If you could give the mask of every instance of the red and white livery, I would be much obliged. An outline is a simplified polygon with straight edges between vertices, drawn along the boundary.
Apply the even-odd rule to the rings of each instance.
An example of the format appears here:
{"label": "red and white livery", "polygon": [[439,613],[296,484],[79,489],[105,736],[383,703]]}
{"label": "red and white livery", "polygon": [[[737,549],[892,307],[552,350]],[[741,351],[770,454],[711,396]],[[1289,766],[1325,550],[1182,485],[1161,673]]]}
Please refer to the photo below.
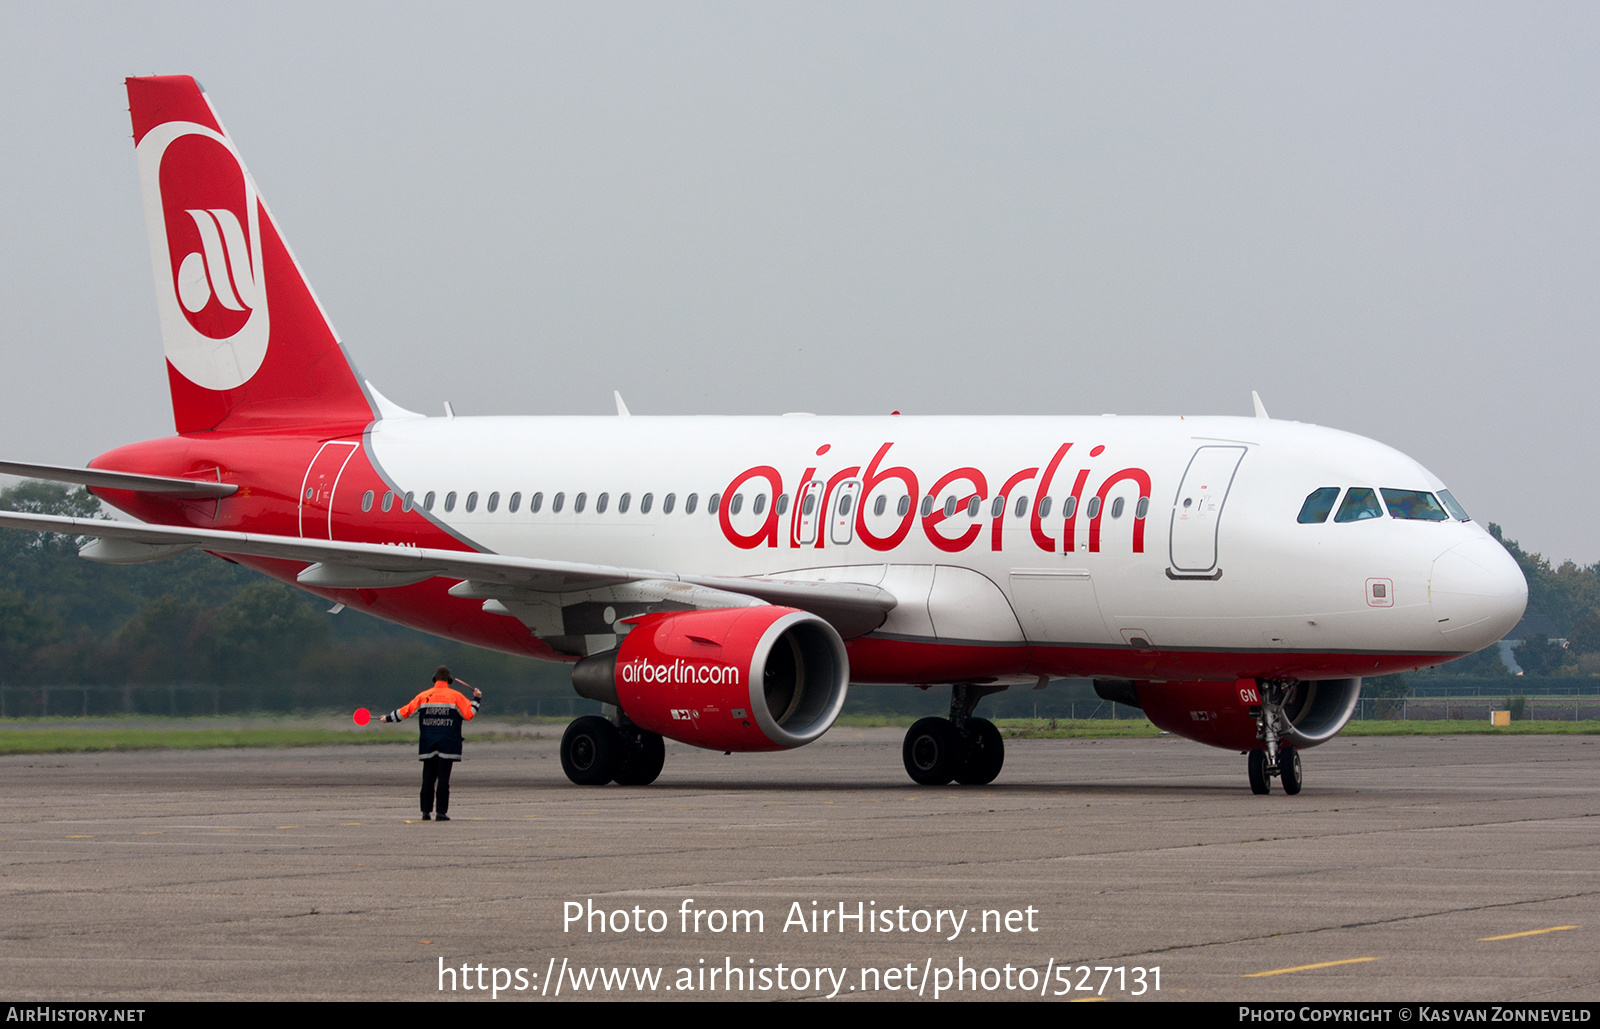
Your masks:
{"label": "red and white livery", "polygon": [[1425,468],[1387,446],[1332,429],[1257,417],[638,417],[554,418],[427,418],[391,404],[357,374],[208,99],[191,77],[130,78],[127,83],[177,435],[115,449],[80,469],[7,463],[0,470],[82,483],[143,525],[0,513],[0,525],[91,536],[82,556],[108,562],[147,562],[199,547],[372,614],[477,645],[574,664],[574,687],[609,713],[576,719],[561,745],[564,768],[576,783],[650,783],[662,769],[662,736],[718,750],[779,750],[815,741],[839,715],[849,683],[951,686],[951,717],[920,720],[905,738],[905,768],[921,784],[992,782],[1004,762],[1000,733],[973,708],[988,692],[1063,676],[1095,678],[1100,695],[1141,707],[1158,726],[1211,745],[1248,752],[1252,788],[1300,790],[1300,750],[1331,738],[1353,714],[1362,677],[1433,665],[1495,643],[1523,614],[1527,587],[1515,563]]}

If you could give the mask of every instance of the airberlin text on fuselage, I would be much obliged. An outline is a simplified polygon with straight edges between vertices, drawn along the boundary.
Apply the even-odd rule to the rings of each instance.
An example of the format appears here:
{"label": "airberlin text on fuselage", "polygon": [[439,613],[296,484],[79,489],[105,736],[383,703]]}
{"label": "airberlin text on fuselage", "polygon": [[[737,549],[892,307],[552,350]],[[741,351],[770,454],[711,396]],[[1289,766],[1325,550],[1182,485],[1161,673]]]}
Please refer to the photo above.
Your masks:
{"label": "airberlin text on fuselage", "polygon": [[629,683],[676,684],[725,684],[738,685],[740,681],[740,671],[737,667],[726,665],[693,663],[678,659],[671,662],[652,663],[643,659],[635,659],[620,665],[621,681]]}
{"label": "airberlin text on fuselage", "polygon": [[[1131,540],[1132,553],[1143,553],[1151,483],[1147,470],[1129,466],[1100,474],[1089,488],[1098,469],[1084,467],[1070,473],[1061,466],[1076,444],[1062,442],[1044,465],[1021,469],[1006,477],[992,494],[988,478],[980,469],[966,465],[943,473],[925,493],[936,501],[924,514],[918,476],[911,468],[887,463],[893,441],[880,445],[864,469],[859,465],[844,467],[821,479],[816,467],[806,468],[800,477],[791,509],[780,513],[775,499],[785,494],[781,473],[771,465],[752,466],[737,474],[725,488],[717,519],[725,539],[743,549],[779,546],[780,522],[787,518],[789,548],[824,547],[834,519],[851,518],[853,538],[878,551],[890,551],[903,544],[918,520],[928,541],[940,550],[953,553],[968,549],[987,536],[989,549],[999,552],[1005,544],[1004,521],[1015,513],[1011,498],[1025,490],[1031,501],[1026,515],[1032,544],[1049,554],[1075,552],[1079,517],[1088,523],[1087,552],[1099,552],[1108,494],[1122,482],[1137,488]],[[769,485],[774,503],[765,509],[765,520],[753,532],[741,533],[733,525],[732,499],[743,485],[759,480]],[[893,494],[911,498],[904,511],[890,512],[897,521],[888,534],[879,536],[867,522],[869,503],[893,483]],[[860,483],[852,511],[834,511],[835,499],[842,484]],[[995,495],[1006,499],[1000,512],[982,508],[976,518],[965,515],[974,498],[983,504]],[[1058,481],[1064,486],[1070,478],[1070,492],[1064,499],[1051,493]],[[1101,457],[1106,448],[1101,444],[1088,449],[1085,462]],[[804,501],[813,486],[817,500],[809,512],[804,510]],[[945,496],[955,496],[954,514],[946,514]],[[1039,501],[1048,497],[1059,503],[1052,521],[1050,506]],[[942,526],[947,520],[966,527],[957,529]],[[816,451],[819,458],[832,448],[826,444]],[[816,519],[816,525],[807,528],[805,519]]]}

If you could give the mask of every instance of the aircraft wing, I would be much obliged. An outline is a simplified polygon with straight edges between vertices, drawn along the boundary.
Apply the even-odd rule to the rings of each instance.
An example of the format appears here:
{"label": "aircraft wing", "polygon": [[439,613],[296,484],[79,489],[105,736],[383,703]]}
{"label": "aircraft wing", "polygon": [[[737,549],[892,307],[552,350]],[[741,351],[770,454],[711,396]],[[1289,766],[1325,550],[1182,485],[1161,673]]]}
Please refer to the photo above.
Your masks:
{"label": "aircraft wing", "polygon": [[192,480],[86,468],[0,461],[0,474],[136,492],[155,493],[174,498],[220,498],[232,495],[239,489],[238,485],[204,480]]}
{"label": "aircraft wing", "polygon": [[93,538],[80,550],[84,557],[110,563],[142,563],[196,548],[219,554],[308,562],[297,578],[303,586],[334,589],[381,588],[409,585],[437,576],[462,580],[450,591],[457,596],[495,601],[536,629],[540,608],[560,608],[576,602],[611,598],[702,608],[774,604],[806,610],[830,622],[845,639],[861,635],[879,626],[897,602],[893,595],[875,585],[701,575],[408,546],[307,539],[285,536],[0,511],[0,527]]}

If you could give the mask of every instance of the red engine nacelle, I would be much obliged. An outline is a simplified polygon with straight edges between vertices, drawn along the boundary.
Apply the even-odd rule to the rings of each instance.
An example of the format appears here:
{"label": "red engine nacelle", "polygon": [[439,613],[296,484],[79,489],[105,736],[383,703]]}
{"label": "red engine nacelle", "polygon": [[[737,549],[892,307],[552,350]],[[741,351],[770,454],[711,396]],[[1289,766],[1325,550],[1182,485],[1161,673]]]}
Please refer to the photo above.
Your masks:
{"label": "red engine nacelle", "polygon": [[[1205,744],[1244,752],[1259,747],[1256,720],[1250,710],[1260,706],[1259,689],[1254,679],[1241,679],[1234,682],[1139,682],[1134,684],[1139,707],[1156,727]],[[1299,748],[1312,747],[1333,737],[1352,717],[1359,699],[1360,678],[1301,682],[1292,687],[1284,707],[1292,728],[1282,736],[1284,742]]]}
{"label": "red engine nacelle", "polygon": [[638,726],[683,743],[723,751],[762,751],[794,748],[816,740],[833,724],[844,704],[848,680],[848,662],[844,644],[831,625],[814,615],[787,607],[760,606],[653,614],[641,617],[616,650],[586,658],[573,667],[573,684],[580,695],[616,705]]}

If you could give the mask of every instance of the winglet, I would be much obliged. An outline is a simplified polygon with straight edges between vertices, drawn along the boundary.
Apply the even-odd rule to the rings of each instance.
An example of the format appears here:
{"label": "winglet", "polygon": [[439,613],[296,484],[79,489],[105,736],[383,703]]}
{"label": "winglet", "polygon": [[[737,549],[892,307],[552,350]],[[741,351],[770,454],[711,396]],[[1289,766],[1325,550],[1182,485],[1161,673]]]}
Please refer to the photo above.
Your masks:
{"label": "winglet", "polygon": [[1253,390],[1251,392],[1255,417],[1259,419],[1269,419],[1269,416],[1257,391]]}
{"label": "winglet", "polygon": [[617,416],[625,418],[630,417],[630,413],[623,399],[620,394],[620,391],[614,390],[613,393],[617,411]]}

